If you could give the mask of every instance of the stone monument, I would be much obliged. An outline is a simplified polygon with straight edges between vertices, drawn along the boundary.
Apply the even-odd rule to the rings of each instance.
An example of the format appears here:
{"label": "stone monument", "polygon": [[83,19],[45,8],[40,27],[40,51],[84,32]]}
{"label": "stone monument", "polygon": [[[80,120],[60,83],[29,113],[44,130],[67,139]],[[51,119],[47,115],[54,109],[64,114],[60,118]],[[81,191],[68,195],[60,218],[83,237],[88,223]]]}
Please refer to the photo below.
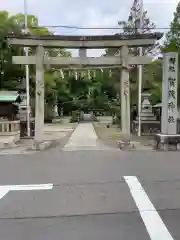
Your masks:
{"label": "stone monument", "polygon": [[162,104],[161,129],[161,133],[156,135],[155,139],[156,143],[156,148],[158,149],[165,150],[169,150],[172,148],[178,150],[179,150],[180,144],[180,136],[177,132],[177,99],[178,77],[178,53],[174,52],[172,52],[164,54],[163,61],[163,73],[162,94]]}
{"label": "stone monument", "polygon": [[58,112],[58,108],[57,103],[54,107],[54,118],[57,118],[59,116]]}

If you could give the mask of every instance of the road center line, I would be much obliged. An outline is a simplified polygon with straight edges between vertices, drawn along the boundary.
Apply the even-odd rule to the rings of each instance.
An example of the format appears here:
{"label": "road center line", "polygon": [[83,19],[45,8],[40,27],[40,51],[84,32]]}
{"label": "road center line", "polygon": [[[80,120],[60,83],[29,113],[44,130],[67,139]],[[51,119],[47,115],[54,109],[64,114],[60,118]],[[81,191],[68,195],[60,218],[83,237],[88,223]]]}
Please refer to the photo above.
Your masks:
{"label": "road center line", "polygon": [[138,179],[134,176],[124,176],[124,178],[129,187],[132,196],[140,213],[142,219],[148,232],[151,239],[152,240],[157,240],[161,239],[166,240],[173,240],[173,238],[166,227],[162,220],[160,216],[151,202]]}

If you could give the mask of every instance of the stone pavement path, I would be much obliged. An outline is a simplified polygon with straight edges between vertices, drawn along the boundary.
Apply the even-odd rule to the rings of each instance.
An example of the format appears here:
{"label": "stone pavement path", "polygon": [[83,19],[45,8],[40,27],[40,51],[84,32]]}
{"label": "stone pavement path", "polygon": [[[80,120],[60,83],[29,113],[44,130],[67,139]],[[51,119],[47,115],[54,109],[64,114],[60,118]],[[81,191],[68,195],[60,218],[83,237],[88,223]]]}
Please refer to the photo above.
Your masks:
{"label": "stone pavement path", "polygon": [[63,150],[66,151],[86,150],[108,150],[112,148],[110,148],[105,146],[99,141],[96,133],[92,124],[93,123],[80,123],[72,134],[69,140],[66,145],[65,145]]}

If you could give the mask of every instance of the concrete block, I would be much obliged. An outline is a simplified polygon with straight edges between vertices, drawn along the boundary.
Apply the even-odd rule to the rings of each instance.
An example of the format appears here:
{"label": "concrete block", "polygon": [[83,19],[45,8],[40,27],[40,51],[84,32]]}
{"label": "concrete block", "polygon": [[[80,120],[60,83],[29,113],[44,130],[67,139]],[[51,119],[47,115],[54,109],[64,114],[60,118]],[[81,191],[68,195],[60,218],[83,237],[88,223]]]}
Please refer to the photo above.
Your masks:
{"label": "concrete block", "polygon": [[42,151],[51,147],[52,145],[52,141],[47,141],[43,142],[33,142],[32,147],[32,148],[28,150],[31,150]]}
{"label": "concrete block", "polygon": [[122,150],[135,150],[136,148],[134,142],[128,141],[129,142],[122,141],[118,141],[117,143],[118,147]]}

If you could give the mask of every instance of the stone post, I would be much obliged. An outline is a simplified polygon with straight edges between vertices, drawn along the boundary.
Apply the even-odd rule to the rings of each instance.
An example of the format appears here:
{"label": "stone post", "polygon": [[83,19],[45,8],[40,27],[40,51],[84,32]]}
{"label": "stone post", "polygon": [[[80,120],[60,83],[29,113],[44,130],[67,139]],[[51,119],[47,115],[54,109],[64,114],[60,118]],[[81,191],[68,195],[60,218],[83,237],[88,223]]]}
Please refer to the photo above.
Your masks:
{"label": "stone post", "polygon": [[35,142],[36,144],[40,143],[43,139],[44,129],[44,69],[43,65],[44,53],[44,47],[42,46],[38,46],[36,50],[36,97],[35,104],[36,102],[35,109]]}
{"label": "stone post", "polygon": [[178,53],[174,52],[168,52],[170,53],[165,53],[163,57],[163,71],[162,92],[162,105],[161,126],[161,132],[160,134],[156,134],[155,139],[155,148],[167,151],[171,149],[176,150],[180,150],[180,134],[177,134],[177,99],[178,77]]}
{"label": "stone post", "polygon": [[121,128],[123,139],[121,139],[125,142],[131,141],[130,140],[130,98],[129,83],[129,79],[128,60],[128,48],[127,46],[123,46],[121,49],[120,54],[122,55],[120,55],[122,63],[121,76],[121,81],[120,85],[121,93]]}
{"label": "stone post", "polygon": [[172,52],[164,54],[163,61],[163,74],[162,95],[162,111],[161,128],[161,132],[168,135],[177,134],[177,96],[178,76],[178,53]]}

